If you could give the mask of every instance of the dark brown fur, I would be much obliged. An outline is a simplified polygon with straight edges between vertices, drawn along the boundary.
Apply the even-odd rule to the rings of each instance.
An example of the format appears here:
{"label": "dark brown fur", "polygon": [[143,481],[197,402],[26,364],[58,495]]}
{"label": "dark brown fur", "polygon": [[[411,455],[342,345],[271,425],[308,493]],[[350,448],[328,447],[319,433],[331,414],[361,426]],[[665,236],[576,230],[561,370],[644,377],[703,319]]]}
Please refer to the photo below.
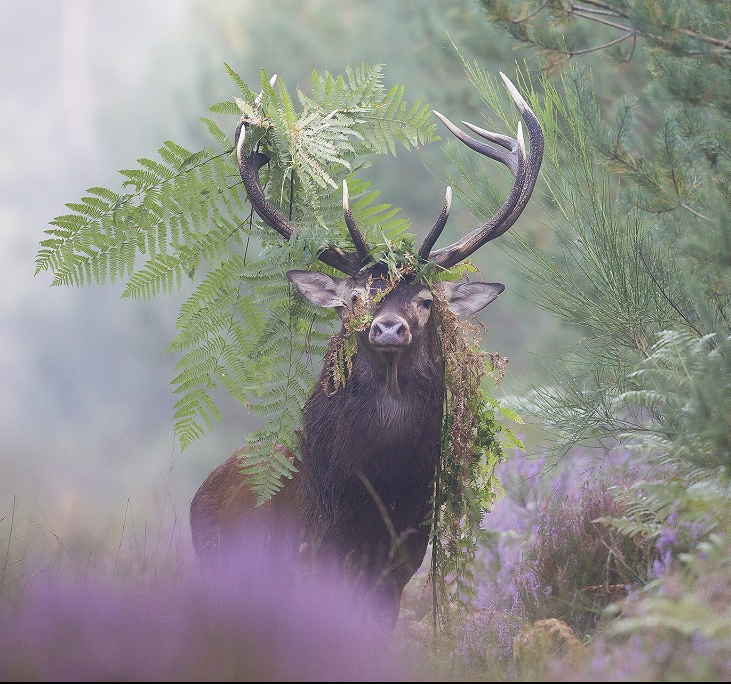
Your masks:
{"label": "dark brown fur", "polygon": [[[369,345],[366,332],[360,333],[352,373],[344,388],[331,397],[316,389],[305,406],[299,496],[310,539],[327,557],[348,558],[351,568],[366,574],[369,582],[398,610],[401,593],[405,585],[421,564],[428,544],[429,522],[442,416],[442,372],[433,325],[429,322],[408,348],[397,352],[378,352]],[[390,295],[383,308],[402,298],[409,290],[405,288]]]}
{"label": "dark brown fur", "polygon": [[[238,467],[236,454],[214,470],[197,492],[191,506],[192,539],[199,555],[212,557],[233,547],[244,525],[262,535],[271,543],[285,542],[296,554],[319,563],[337,565],[350,581],[381,602],[392,624],[397,618],[403,588],[422,563],[429,541],[433,489],[439,449],[443,407],[443,368],[430,309],[431,293],[424,285],[401,283],[378,306],[371,329],[358,333],[358,347],[346,385],[330,396],[318,385],[305,404],[299,471],[281,492],[263,506],[254,508],[255,499]],[[399,345],[378,345],[368,338],[379,323],[409,340]],[[337,295],[349,302],[352,291],[363,292],[363,280],[339,279]],[[473,283],[471,287],[480,289],[481,300],[471,308],[481,308],[503,289],[495,284]],[[320,380],[327,381],[327,370],[323,369]],[[345,307],[336,307],[343,316]]]}

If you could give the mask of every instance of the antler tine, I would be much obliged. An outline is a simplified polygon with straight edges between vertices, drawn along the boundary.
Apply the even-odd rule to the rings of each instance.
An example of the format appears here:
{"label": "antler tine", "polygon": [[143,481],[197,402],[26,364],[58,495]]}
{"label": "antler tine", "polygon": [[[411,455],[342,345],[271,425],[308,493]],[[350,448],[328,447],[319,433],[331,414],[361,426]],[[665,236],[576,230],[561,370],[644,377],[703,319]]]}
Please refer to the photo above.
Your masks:
{"label": "antler tine", "polygon": [[[530,136],[530,153],[527,158],[520,121],[517,137],[513,138],[490,132],[468,123],[464,122],[473,132],[505,149],[499,149],[469,136],[439,113],[435,113],[454,135],[470,148],[506,165],[514,176],[514,182],[510,193],[498,211],[484,224],[448,247],[429,253],[428,258],[444,268],[448,268],[467,258],[487,242],[501,235],[511,227],[525,208],[534,188],[542,161],[544,144],[543,132],[538,119],[510,80],[500,71],[502,78],[522,117]],[[434,228],[427,237],[419,253],[425,259],[426,246],[432,239]]]}
{"label": "antler tine", "polygon": [[345,221],[357,253],[361,263],[365,263],[369,256],[369,251],[363,235],[356,223],[353,215],[350,203],[347,181],[343,178],[343,209]]}
{"label": "antler tine", "polygon": [[439,117],[455,135],[471,149],[506,165],[516,177],[510,193],[496,214],[480,228],[471,232],[452,245],[424,256],[428,243],[434,244],[438,235],[434,235],[434,229],[427,237],[419,251],[423,258],[427,258],[442,267],[448,268],[465,259],[486,242],[489,234],[505,221],[517,204],[525,181],[526,170],[524,147],[515,139],[500,136],[511,146],[508,150],[497,149],[473,138],[465,133],[445,118]]}
{"label": "antler tine", "polygon": [[462,121],[463,124],[479,135],[509,150],[513,147],[514,139],[509,136],[495,133],[481,128],[467,121]]}
{"label": "antler tine", "polygon": [[[258,152],[253,152],[248,155],[244,153],[245,129],[249,123],[243,118],[237,126],[234,137],[240,174],[250,202],[252,206],[264,222],[288,241],[292,235],[298,236],[300,231],[297,226],[283,215],[267,200],[259,179],[259,169],[270,160],[268,156]],[[361,268],[361,259],[359,254],[344,251],[336,246],[325,244],[317,256],[320,261],[348,275],[355,276]]]}
{"label": "antler tine", "polygon": [[451,210],[452,196],[452,189],[449,185],[446,191],[445,198],[442,210],[438,218],[433,227],[423,242],[419,250],[418,255],[421,259],[427,260],[431,250],[434,245],[441,234],[445,226]]}
{"label": "antler tine", "polygon": [[434,110],[432,111],[458,139],[471,149],[483,155],[505,164],[515,176],[517,172],[517,158],[516,153],[517,141],[511,137],[498,134],[487,131],[467,122],[462,122],[481,136],[504,147],[507,151],[495,148],[468,135],[440,113]]}
{"label": "antler tine", "polygon": [[285,238],[289,240],[292,234],[299,235],[299,228],[280,213],[269,203],[260,184],[259,169],[270,160],[266,155],[256,152],[249,155],[244,154],[245,130],[247,123],[240,120],[235,132],[235,136],[238,164],[243,183],[246,189],[249,200],[263,221]]}

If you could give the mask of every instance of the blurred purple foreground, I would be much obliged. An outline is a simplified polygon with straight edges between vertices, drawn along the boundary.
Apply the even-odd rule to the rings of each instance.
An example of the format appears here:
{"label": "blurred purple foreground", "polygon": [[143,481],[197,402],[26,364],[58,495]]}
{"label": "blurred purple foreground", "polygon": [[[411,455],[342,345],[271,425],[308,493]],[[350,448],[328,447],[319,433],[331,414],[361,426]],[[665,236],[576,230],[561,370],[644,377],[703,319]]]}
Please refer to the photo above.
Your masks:
{"label": "blurred purple foreground", "polygon": [[366,618],[355,600],[332,577],[305,577],[275,560],[262,561],[243,551],[234,563],[222,564],[214,570],[189,572],[190,577],[173,582],[150,579],[105,581],[92,579],[93,571],[80,578],[47,580],[37,577],[28,583],[18,607],[0,611],[0,680],[283,680],[386,680],[403,679],[390,646],[391,634]]}

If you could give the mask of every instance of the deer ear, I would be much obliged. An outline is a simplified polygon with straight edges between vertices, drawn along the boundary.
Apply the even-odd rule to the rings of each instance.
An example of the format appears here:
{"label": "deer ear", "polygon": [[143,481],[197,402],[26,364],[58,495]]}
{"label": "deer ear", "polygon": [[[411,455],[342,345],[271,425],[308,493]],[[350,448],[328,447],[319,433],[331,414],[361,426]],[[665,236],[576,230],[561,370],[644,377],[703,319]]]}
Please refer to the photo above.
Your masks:
{"label": "deer ear", "polygon": [[493,301],[505,288],[504,284],[496,283],[473,282],[475,283],[443,282],[442,287],[450,308],[456,315],[469,315],[478,312]]}
{"label": "deer ear", "polygon": [[346,306],[342,296],[342,285],[346,279],[334,278],[320,272],[301,270],[291,270],[287,272],[288,279],[296,286],[298,290],[308,301],[317,306],[330,308]]}

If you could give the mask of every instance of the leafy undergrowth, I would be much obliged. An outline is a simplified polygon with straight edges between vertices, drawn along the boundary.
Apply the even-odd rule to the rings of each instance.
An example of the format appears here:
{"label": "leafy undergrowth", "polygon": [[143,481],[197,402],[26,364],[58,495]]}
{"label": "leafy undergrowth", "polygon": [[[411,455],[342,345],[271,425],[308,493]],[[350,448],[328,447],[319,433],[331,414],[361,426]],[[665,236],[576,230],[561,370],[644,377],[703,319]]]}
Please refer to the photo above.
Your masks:
{"label": "leafy undergrowth", "polygon": [[681,471],[676,464],[639,464],[626,453],[596,464],[585,454],[576,454],[556,469],[520,452],[499,467],[506,494],[485,521],[486,530],[476,570],[480,594],[450,635],[433,636],[430,586],[426,584],[428,562],[407,588],[394,637],[387,635],[365,616],[349,594],[335,590],[332,577],[303,579],[281,564],[261,565],[244,546],[235,564],[214,575],[201,574],[178,520],[153,544],[143,544],[128,520],[122,538],[87,555],[56,538],[57,552],[32,550],[10,534],[11,515],[0,518],[0,680],[124,679],[129,680],[467,680],[646,681],[731,679],[731,546],[727,539],[731,494],[723,477],[707,471]]}
{"label": "leafy undergrowth", "polygon": [[508,493],[486,520],[488,534],[483,546],[480,599],[473,612],[463,622],[441,657],[450,659],[448,678],[493,680],[626,681],[728,680],[731,673],[731,547],[728,537],[731,489],[721,472],[682,469],[678,463],[639,462],[628,454],[617,453],[599,463],[581,452],[553,471],[543,461],[520,454],[502,466],[499,475]]}

